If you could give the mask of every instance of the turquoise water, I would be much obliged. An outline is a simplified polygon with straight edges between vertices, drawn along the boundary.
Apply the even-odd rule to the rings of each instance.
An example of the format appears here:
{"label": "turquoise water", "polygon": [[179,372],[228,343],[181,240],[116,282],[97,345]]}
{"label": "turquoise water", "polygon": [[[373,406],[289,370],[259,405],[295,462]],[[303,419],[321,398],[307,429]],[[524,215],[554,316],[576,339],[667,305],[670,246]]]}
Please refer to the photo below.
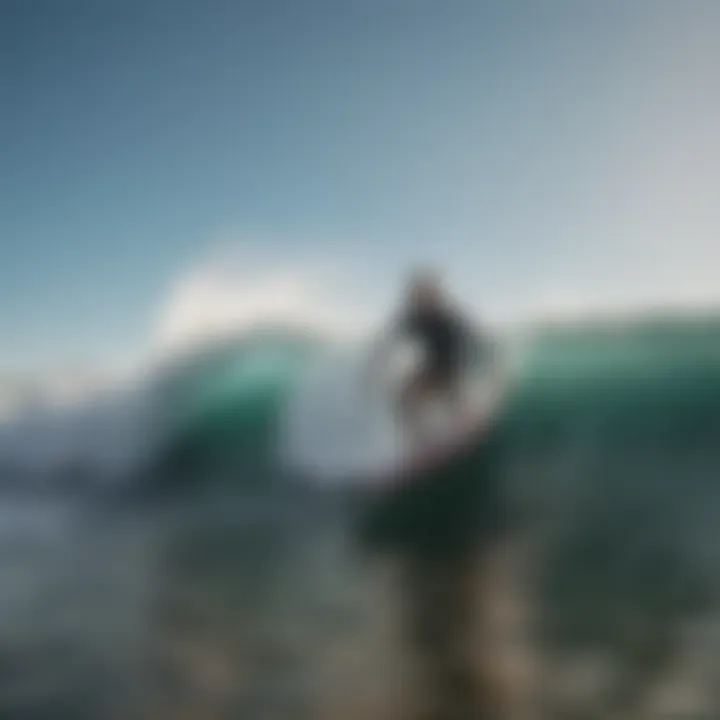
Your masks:
{"label": "turquoise water", "polygon": [[[321,351],[314,340],[263,337],[239,341],[188,360],[166,378],[159,434],[165,438],[166,465],[157,469],[172,491],[154,505],[72,499],[5,501],[0,519],[1,633],[0,715],[16,718],[264,718],[398,717],[367,706],[378,683],[396,678],[403,662],[393,627],[405,619],[392,613],[400,584],[386,566],[386,550],[411,547],[426,554],[449,542],[455,549],[497,530],[517,535],[527,601],[534,615],[530,643],[541,662],[545,692],[572,717],[624,718],[717,717],[718,658],[720,654],[720,442],[720,320],[701,320],[539,332],[529,347],[490,443],[486,438],[424,485],[425,491],[372,503],[320,491],[277,472],[271,461],[277,419],[300,370]],[[657,698],[684,698],[685,706],[671,713],[668,699]],[[369,554],[357,553],[359,539],[368,540]]]}
{"label": "turquoise water", "polygon": [[[719,513],[717,481],[720,455],[720,318],[705,318],[648,319],[631,324],[537,329],[526,348],[492,438],[492,454],[483,441],[437,476],[437,484],[456,488],[447,506],[451,525],[454,511],[464,517],[454,525],[495,522],[532,526],[545,558],[544,588],[559,609],[566,603],[585,610],[548,617],[548,631],[559,643],[600,639],[604,623],[611,625],[625,612],[623,602],[638,603],[646,592],[665,598],[674,609],[710,602],[716,583],[709,537],[720,538],[712,529]],[[269,385],[256,384],[239,364],[229,363],[241,375],[240,392],[212,389],[223,402],[209,403],[183,438],[199,457],[214,460],[232,456],[241,468],[248,437],[255,463],[272,455],[276,420],[292,382],[283,368]],[[427,538],[437,531],[438,497],[430,491],[382,508],[380,524],[390,536],[401,527],[428,527]],[[481,497],[492,497],[493,517],[474,515],[459,498]],[[211,371],[213,381],[224,377],[234,389],[233,373],[219,375]],[[268,346],[253,347],[261,356]]]}
{"label": "turquoise water", "polygon": [[[526,346],[512,382],[502,419],[504,442],[512,446],[549,439],[554,433],[594,433],[600,441],[648,440],[664,436],[671,445],[712,439],[717,428],[720,399],[720,321],[705,318],[700,320],[654,321],[626,325],[537,330]],[[238,456],[238,447],[256,446],[271,454],[276,422],[293,388],[302,381],[303,373],[323,353],[324,347],[315,339],[278,333],[243,339],[195,360],[166,391],[167,452],[200,455],[207,461],[219,460],[224,452]]]}

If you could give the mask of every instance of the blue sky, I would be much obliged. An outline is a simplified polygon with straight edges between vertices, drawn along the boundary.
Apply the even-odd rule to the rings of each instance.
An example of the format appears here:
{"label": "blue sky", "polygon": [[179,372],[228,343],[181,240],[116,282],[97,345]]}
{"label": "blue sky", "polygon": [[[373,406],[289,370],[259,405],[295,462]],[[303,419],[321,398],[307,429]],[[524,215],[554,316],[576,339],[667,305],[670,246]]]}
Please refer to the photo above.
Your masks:
{"label": "blue sky", "polygon": [[262,242],[274,257],[343,257],[371,295],[388,291],[398,269],[416,260],[439,257],[459,288],[490,308],[565,303],[658,302],[713,295],[720,223],[715,198],[720,172],[720,124],[720,4],[712,0],[647,0],[565,1],[307,0],[105,0],[6,0],[0,6],[0,371],[41,370],[65,363],[101,363],[136,351],[156,332],[158,309],[192,268],[222,245]]}

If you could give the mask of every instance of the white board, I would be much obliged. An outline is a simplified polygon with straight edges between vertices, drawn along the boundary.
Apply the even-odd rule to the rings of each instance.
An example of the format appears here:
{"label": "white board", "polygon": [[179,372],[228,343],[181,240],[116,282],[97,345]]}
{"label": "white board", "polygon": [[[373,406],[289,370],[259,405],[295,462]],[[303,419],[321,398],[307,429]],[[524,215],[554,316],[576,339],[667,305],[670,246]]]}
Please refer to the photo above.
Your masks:
{"label": "white board", "polygon": [[449,454],[480,426],[491,418],[502,396],[502,388],[497,377],[493,379],[480,375],[468,376],[463,390],[467,411],[464,418],[438,416],[431,438],[421,449],[408,446],[396,418],[395,401],[401,382],[414,367],[417,359],[412,352],[400,354],[380,382],[368,377],[368,358],[366,354],[348,351],[329,356],[312,368],[290,397],[282,420],[281,451],[284,462],[291,468],[320,483],[357,483],[368,486],[393,482],[396,475],[405,469],[418,467],[427,462],[436,462],[443,453]]}

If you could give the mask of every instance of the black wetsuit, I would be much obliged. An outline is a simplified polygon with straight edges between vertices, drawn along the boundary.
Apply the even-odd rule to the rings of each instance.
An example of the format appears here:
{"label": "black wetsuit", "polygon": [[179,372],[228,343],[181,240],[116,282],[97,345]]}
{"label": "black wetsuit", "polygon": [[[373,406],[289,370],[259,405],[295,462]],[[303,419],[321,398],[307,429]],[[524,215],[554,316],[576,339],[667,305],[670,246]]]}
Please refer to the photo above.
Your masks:
{"label": "black wetsuit", "polygon": [[473,338],[473,332],[463,316],[455,310],[442,308],[434,310],[423,310],[411,311],[400,321],[398,333],[420,343],[424,356],[421,372],[430,375],[434,380],[450,382],[458,378],[464,368]]}

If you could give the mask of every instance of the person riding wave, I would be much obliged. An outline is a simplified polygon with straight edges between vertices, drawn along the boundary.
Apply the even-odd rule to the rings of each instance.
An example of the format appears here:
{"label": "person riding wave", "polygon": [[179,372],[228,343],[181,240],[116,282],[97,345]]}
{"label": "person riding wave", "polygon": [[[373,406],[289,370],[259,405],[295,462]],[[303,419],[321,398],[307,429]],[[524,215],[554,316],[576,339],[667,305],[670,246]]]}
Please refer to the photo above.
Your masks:
{"label": "person riding wave", "polygon": [[423,433],[421,424],[423,407],[429,399],[438,399],[455,414],[462,415],[466,409],[463,384],[469,370],[476,361],[487,361],[491,348],[490,338],[476,327],[450,299],[437,275],[428,271],[415,273],[410,279],[404,304],[399,316],[383,336],[381,346],[384,350],[401,340],[411,340],[420,347],[422,359],[417,370],[407,378],[400,389],[397,402],[400,423],[412,442],[423,442]]}

